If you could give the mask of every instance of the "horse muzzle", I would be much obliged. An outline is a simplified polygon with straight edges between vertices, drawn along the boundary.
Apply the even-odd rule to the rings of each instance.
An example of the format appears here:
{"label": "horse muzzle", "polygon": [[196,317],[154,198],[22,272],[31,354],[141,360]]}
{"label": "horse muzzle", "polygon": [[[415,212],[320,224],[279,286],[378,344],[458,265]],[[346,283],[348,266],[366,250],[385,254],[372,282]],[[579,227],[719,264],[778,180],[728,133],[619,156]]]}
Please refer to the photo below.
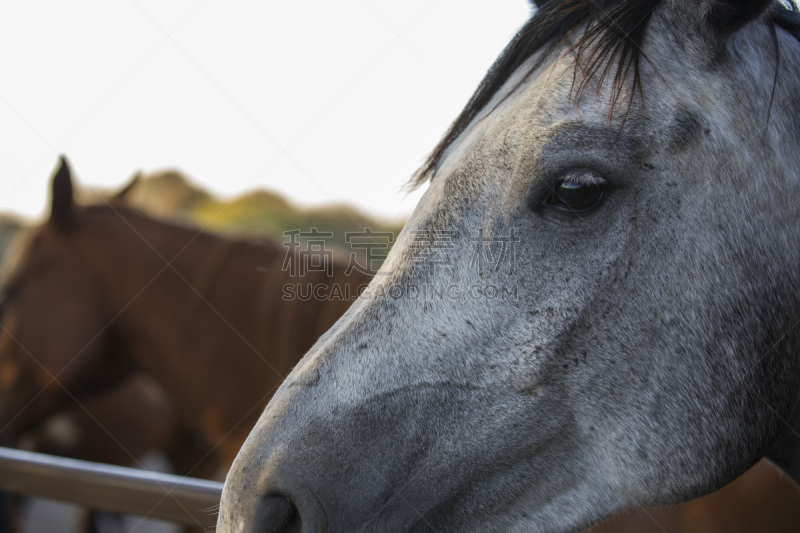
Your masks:
{"label": "horse muzzle", "polygon": [[379,393],[361,403],[343,404],[314,388],[279,391],[244,445],[229,473],[222,499],[217,531],[227,533],[377,531],[395,532],[475,530],[474,510],[492,508],[501,510],[509,505],[505,499],[530,485],[530,465],[524,464],[537,452],[525,438],[531,431],[521,431],[518,436],[502,436],[499,427],[514,420],[522,427],[532,424],[546,425],[520,397],[502,391],[441,384],[428,384]]}

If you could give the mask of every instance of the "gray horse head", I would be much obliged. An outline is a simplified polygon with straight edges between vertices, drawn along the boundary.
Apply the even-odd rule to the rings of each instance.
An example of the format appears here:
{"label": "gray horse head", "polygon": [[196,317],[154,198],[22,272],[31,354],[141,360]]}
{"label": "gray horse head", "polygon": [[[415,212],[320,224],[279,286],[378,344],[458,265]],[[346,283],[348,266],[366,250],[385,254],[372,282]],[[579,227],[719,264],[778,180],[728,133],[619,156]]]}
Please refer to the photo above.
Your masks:
{"label": "gray horse head", "polygon": [[224,487],[218,531],[501,531],[558,532],[579,529],[627,507],[683,501],[716,490],[766,456],[800,480],[800,384],[797,329],[800,282],[800,15],[779,3],[727,0],[552,0],[541,4],[493,67],[465,110],[415,179],[431,182],[383,268],[359,301],[305,356],[274,396],[239,454]]}

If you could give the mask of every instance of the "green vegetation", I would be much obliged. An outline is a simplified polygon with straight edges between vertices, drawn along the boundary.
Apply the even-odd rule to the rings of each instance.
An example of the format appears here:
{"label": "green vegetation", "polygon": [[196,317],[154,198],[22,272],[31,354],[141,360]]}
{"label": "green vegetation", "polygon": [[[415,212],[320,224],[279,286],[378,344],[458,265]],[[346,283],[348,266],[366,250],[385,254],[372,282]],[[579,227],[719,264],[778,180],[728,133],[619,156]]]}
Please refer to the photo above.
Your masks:
{"label": "green vegetation", "polygon": [[[288,243],[292,241],[307,246],[312,240],[324,242],[326,249],[340,249],[348,253],[354,250],[358,255],[360,264],[368,263],[365,254],[369,253],[372,269],[378,267],[402,227],[402,223],[391,223],[373,218],[348,205],[333,205],[316,208],[301,208],[277,193],[264,190],[251,191],[229,200],[220,199],[193,184],[178,171],[165,171],[142,177],[126,194],[126,202],[157,217],[183,221],[220,233],[234,235],[269,236],[279,242]],[[26,223],[13,216],[0,214],[0,257],[1,259],[10,241]],[[97,203],[102,201],[95,192],[85,190],[79,193],[83,203]],[[368,236],[354,237],[353,233],[363,233],[366,229],[389,234],[376,238]],[[369,252],[365,251],[365,242],[374,243]],[[346,242],[347,233],[351,233],[351,243],[358,243],[353,246]]]}
{"label": "green vegetation", "polygon": [[269,235],[277,240],[285,242],[290,238],[284,232],[296,231],[300,242],[309,238],[312,228],[316,228],[324,237],[326,246],[351,249],[345,241],[347,232],[361,233],[367,228],[375,232],[389,232],[396,236],[403,224],[378,220],[363,213],[349,205],[333,205],[311,209],[298,207],[279,194],[264,190],[251,191],[229,200],[219,199],[192,184],[182,175],[174,171],[167,171],[145,177],[132,189],[128,197],[130,203],[157,216],[177,218],[202,226],[217,232],[242,235]]}

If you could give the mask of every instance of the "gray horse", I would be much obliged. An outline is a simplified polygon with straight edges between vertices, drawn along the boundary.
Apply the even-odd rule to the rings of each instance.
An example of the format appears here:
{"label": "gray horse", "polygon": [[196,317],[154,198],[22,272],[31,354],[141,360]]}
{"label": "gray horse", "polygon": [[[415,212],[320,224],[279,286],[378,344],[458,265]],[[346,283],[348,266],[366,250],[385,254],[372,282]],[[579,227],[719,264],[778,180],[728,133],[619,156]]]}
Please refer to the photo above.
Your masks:
{"label": "gray horse", "polygon": [[800,481],[800,312],[800,15],[795,7],[768,1],[722,0],[552,0],[542,3],[494,65],[465,110],[415,179],[429,187],[370,289],[299,363],[273,398],[242,449],[226,481],[219,518],[219,532],[338,531],[496,531],[563,532],[585,527],[627,507],[685,501],[724,486],[764,456]]}

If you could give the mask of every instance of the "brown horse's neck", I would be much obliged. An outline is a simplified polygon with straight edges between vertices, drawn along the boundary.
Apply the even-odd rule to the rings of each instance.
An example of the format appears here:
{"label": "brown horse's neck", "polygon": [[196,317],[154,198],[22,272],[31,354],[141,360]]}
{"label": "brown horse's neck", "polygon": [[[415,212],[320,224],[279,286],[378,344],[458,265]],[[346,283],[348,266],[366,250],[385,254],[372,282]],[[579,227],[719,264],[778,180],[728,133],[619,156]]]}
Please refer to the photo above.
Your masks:
{"label": "brown horse's neck", "polygon": [[156,220],[129,209],[86,211],[81,224],[87,268],[97,277],[116,331],[126,349],[123,356],[155,378],[172,394],[182,409],[193,414],[194,421],[213,443],[219,443],[231,459],[271,395],[310,345],[344,312],[351,302],[333,298],[284,298],[285,283],[365,284],[370,278],[354,272],[350,277],[343,276],[344,265],[334,264],[332,279],[322,276],[309,280],[288,277],[282,268],[283,249],[270,241],[251,242],[223,237],[194,228]]}
{"label": "brown horse's neck", "polygon": [[[152,330],[154,315],[177,329],[176,334],[192,328],[189,323],[204,306],[213,311],[225,302],[210,301],[227,298],[213,292],[214,285],[225,280],[225,275],[236,275],[229,282],[239,284],[257,284],[264,271],[270,268],[280,253],[280,248],[270,241],[250,242],[216,235],[194,227],[158,220],[133,210],[121,208],[92,210],[87,208],[82,226],[82,246],[87,267],[102,284],[103,293],[107,295],[107,311],[121,317],[119,325],[123,330],[128,327],[137,328],[135,321],[145,321],[147,331]],[[247,298],[240,305],[248,306]],[[187,324],[180,326],[182,318]]]}

